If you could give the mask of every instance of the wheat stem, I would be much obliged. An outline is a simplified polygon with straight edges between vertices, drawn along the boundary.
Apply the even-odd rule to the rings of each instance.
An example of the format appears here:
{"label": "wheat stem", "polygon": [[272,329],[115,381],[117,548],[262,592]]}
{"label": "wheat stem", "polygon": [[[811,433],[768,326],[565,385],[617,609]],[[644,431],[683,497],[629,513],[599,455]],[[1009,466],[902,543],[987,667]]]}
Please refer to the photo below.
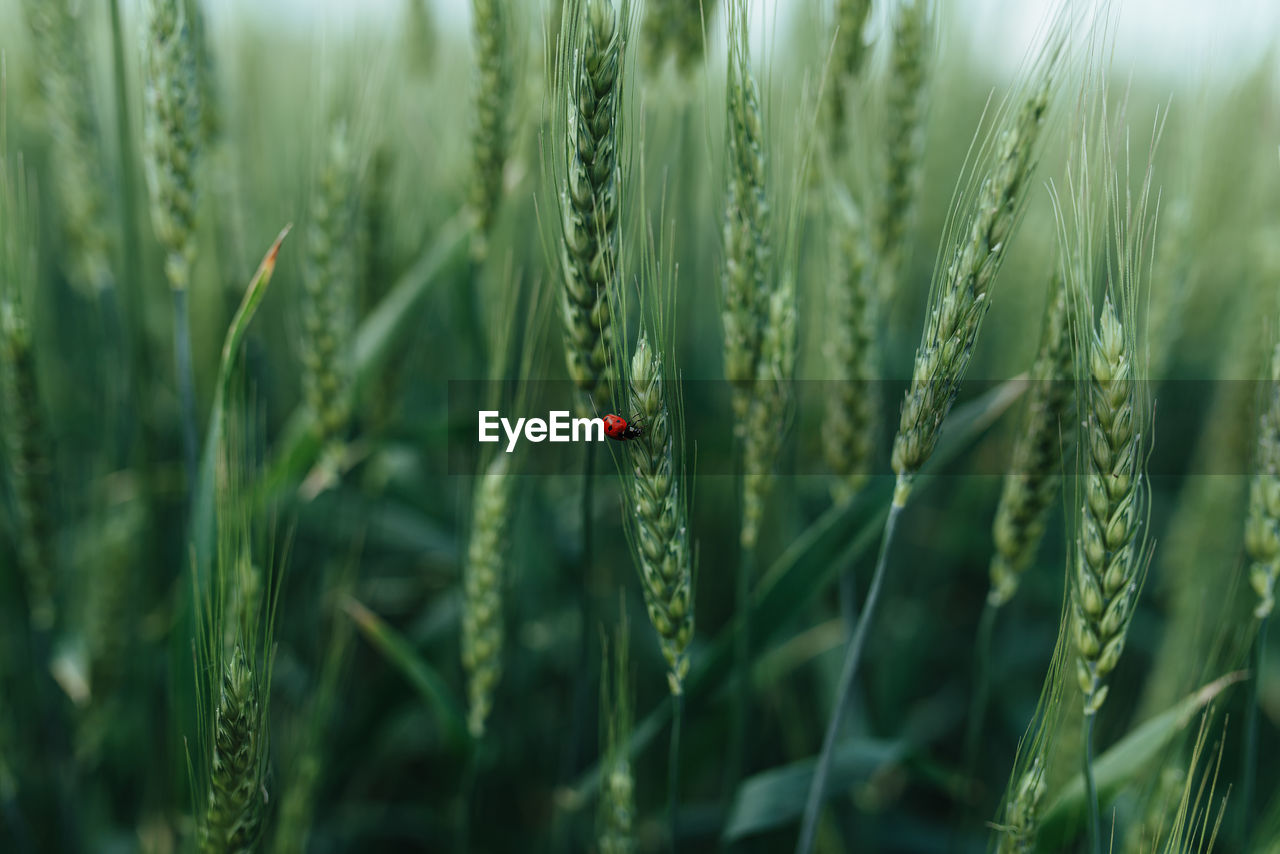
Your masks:
{"label": "wheat stem", "polygon": [[681,736],[684,714],[685,699],[683,693],[671,694],[672,718],[668,762],[668,826],[670,851],[677,852],[679,835],[678,815]]}
{"label": "wheat stem", "polygon": [[1246,709],[1246,730],[1243,745],[1241,815],[1243,831],[1242,839],[1250,841],[1255,822],[1255,812],[1254,803],[1257,786],[1257,766],[1259,735],[1259,701],[1262,676],[1264,672],[1266,636],[1269,619],[1262,619],[1254,640],[1253,672],[1249,681]]}
{"label": "wheat stem", "polygon": [[[731,797],[744,772],[748,739],[752,693],[750,674],[751,650],[751,625],[750,588],[756,569],[756,551],[754,547],[740,543],[738,564],[734,576],[734,613],[739,615],[739,628],[734,637],[733,681],[736,697],[730,719],[730,741],[726,767],[725,790]],[[742,479],[738,478],[735,482],[742,484]]]}
{"label": "wheat stem", "polygon": [[[635,784],[628,749],[628,741],[632,733],[632,708],[628,634],[629,626],[624,610],[616,635],[615,653],[611,663],[607,652],[602,657],[601,675],[602,727],[604,738],[601,765],[601,791],[598,822],[598,845],[600,854],[633,854],[638,849],[635,834]],[[673,704],[679,702],[679,695],[672,695]],[[678,731],[674,735],[678,751]]]}
{"label": "wheat stem", "polygon": [[198,447],[194,377],[190,337],[190,326],[187,290],[174,288],[171,292],[171,302],[174,334],[175,374],[178,380],[184,462],[189,492],[194,491],[197,474]]}
{"label": "wheat stem", "polygon": [[[826,785],[840,728],[847,715],[853,685],[868,632],[874,617],[885,575],[896,524],[905,504],[895,500],[891,505],[884,525],[880,547],[874,572],[865,604],[855,630],[846,647],[845,657],[836,687],[836,698],[824,737],[823,743],[809,788],[795,854],[811,854],[822,805],[826,796]],[[899,480],[900,491],[903,496],[909,493],[909,486],[903,485],[901,476]]]}
{"label": "wheat stem", "polygon": [[1088,802],[1088,828],[1091,854],[1102,854],[1101,833],[1101,825],[1097,787],[1094,774],[1093,752],[1094,730],[1097,714],[1086,714],[1082,769],[1086,787],[1086,798]]}
{"label": "wheat stem", "polygon": [[[596,625],[594,597],[597,573],[594,561],[594,520],[595,444],[585,443],[580,512],[581,538],[581,553],[578,571],[581,581],[577,590],[579,613],[579,673],[591,673],[592,653],[592,627]],[[568,749],[565,755],[565,768],[561,778],[566,778],[577,770],[578,758],[581,752],[584,723],[589,712],[590,685],[587,679],[575,680],[571,711],[572,733],[567,743]]]}
{"label": "wheat stem", "polygon": [[976,766],[977,750],[985,719],[990,691],[990,664],[997,608],[989,600],[984,606],[980,620],[974,647],[974,688],[964,746],[965,768],[966,778],[971,779]]}

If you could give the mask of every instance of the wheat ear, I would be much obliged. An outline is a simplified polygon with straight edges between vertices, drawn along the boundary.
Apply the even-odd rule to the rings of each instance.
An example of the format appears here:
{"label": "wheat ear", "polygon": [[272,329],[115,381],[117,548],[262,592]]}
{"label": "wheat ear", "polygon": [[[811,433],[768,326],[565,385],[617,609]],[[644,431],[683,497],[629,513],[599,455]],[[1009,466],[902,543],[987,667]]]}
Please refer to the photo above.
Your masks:
{"label": "wheat ear", "polygon": [[1145,510],[1145,484],[1141,469],[1143,433],[1131,330],[1127,332],[1109,297],[1104,302],[1100,318],[1087,343],[1087,408],[1082,445],[1086,465],[1072,593],[1078,657],[1077,678],[1084,696],[1086,714],[1094,714],[1102,704],[1107,693],[1106,678],[1118,662],[1136,601],[1143,560],[1136,540]]}
{"label": "wheat ear", "polygon": [[909,495],[911,480],[932,453],[969,362],[975,342],[989,306],[989,291],[1003,260],[1025,199],[1038,148],[1038,138],[1049,103],[1052,76],[1047,73],[1037,90],[1022,103],[997,138],[995,161],[980,187],[962,227],[964,237],[951,256],[942,281],[931,295],[924,332],[915,356],[911,383],[902,407],[899,428],[892,450],[892,464],[899,481],[893,501],[901,506]]}
{"label": "wheat ear", "polygon": [[1074,388],[1072,381],[1072,351],[1067,298],[1061,275],[1056,272],[1051,278],[1037,356],[1030,375],[1030,386],[1026,420],[1015,441],[1011,469],[1006,476],[993,527],[995,551],[990,566],[990,588],[988,599],[992,606],[1001,607],[1014,595],[1023,574],[1035,555],[1061,482],[1062,435],[1071,415]]}
{"label": "wheat ear", "polygon": [[679,695],[688,669],[687,648],[693,636],[692,566],[687,524],[687,511],[681,485],[682,469],[676,464],[671,409],[664,380],[662,355],[641,335],[630,364],[630,387],[633,410],[645,429],[641,436],[629,443],[632,468],[630,506],[642,586],[649,618],[658,636],[667,667],[670,693]]}
{"label": "wheat ear", "polygon": [[839,730],[846,716],[849,698],[885,577],[896,526],[909,498],[914,477],[932,453],[967,366],[988,305],[988,294],[1020,217],[1038,150],[1037,142],[1049,104],[1066,24],[1060,14],[1037,61],[1030,94],[1009,114],[1002,113],[994,130],[994,152],[983,146],[982,161],[987,170],[974,196],[960,196],[961,214],[946,234],[943,252],[950,256],[945,271],[932,287],[925,327],[915,356],[911,384],[903,404],[891,459],[897,480],[862,614],[848,640],[836,688],[836,697],[808,794],[796,848],[797,854],[808,854],[812,849]]}
{"label": "wheat ear", "polygon": [[565,78],[568,91],[568,117],[566,141],[566,169],[561,202],[563,221],[562,264],[565,282],[561,302],[568,373],[579,389],[600,403],[610,396],[608,361],[612,346],[612,319],[608,295],[618,270],[620,169],[618,162],[619,111],[626,22],[610,0],[576,0],[566,11],[568,31],[577,35],[581,21],[581,44],[574,43]]}
{"label": "wheat ear", "polygon": [[52,440],[47,425],[36,362],[28,294],[36,279],[34,225],[20,158],[14,172],[7,158],[0,154],[0,398],[4,405],[5,442],[11,466],[9,476],[16,500],[18,548],[16,558],[23,575],[31,627],[43,632],[53,628],[57,615],[57,598],[52,479]]}
{"label": "wheat ear", "polygon": [[50,169],[61,216],[62,252],[68,280],[80,293],[95,294],[114,285],[111,267],[111,241],[108,235],[105,196],[99,176],[103,174],[99,124],[95,112],[86,37],[86,7],[66,0],[24,0],[23,11],[37,54],[44,97],[42,101],[55,168]]}
{"label": "wheat ear", "polygon": [[1254,611],[1258,619],[1265,619],[1274,608],[1276,579],[1280,569],[1280,344],[1272,353],[1266,396],[1258,418],[1254,470],[1250,483],[1248,508],[1244,538],[1245,551],[1250,562],[1249,581],[1260,599]]}
{"label": "wheat ear", "polygon": [[463,575],[462,662],[467,675],[469,704],[468,727],[473,736],[480,738],[484,733],[487,719],[492,708],[494,694],[501,672],[503,639],[502,605],[507,563],[507,536],[512,496],[512,479],[508,474],[508,456],[500,455],[491,462],[478,482],[473,500],[472,528]]}
{"label": "wheat ear", "polygon": [[839,225],[829,333],[826,350],[827,363],[836,374],[836,385],[826,398],[822,434],[823,451],[828,465],[837,478],[831,488],[836,502],[846,501],[859,491],[869,474],[875,451],[881,402],[878,393],[879,363],[877,324],[879,317],[879,298],[867,261],[868,250],[865,226],[855,217]]}
{"label": "wheat ear", "polygon": [[146,170],[151,197],[151,217],[156,236],[165,252],[165,270],[170,288],[184,291],[190,283],[191,267],[195,253],[195,161],[198,155],[200,111],[197,95],[195,58],[186,14],[181,0],[152,0],[148,3],[145,64],[146,77],[145,118]]}
{"label": "wheat ear", "polygon": [[740,430],[747,414],[751,386],[756,377],[765,320],[768,309],[768,278],[771,262],[769,207],[765,184],[764,128],[756,83],[751,69],[744,10],[730,16],[731,37],[728,63],[727,130],[728,177],[724,231],[725,259],[722,320],[724,329],[725,373],[734,390],[733,404]]}
{"label": "wheat ear", "polygon": [[871,0],[837,0],[834,18],[835,32],[830,69],[827,74],[824,95],[824,109],[829,149],[833,159],[838,159],[847,150],[849,139],[849,108],[854,88],[868,52],[863,36],[863,31],[872,6]]}
{"label": "wheat ear", "polygon": [[472,136],[473,165],[471,203],[476,225],[472,246],[473,256],[482,261],[487,253],[487,241],[495,220],[502,195],[503,179],[509,141],[506,125],[512,89],[509,25],[509,10],[505,0],[473,0],[473,35],[478,68],[478,80],[474,104],[475,124]]}
{"label": "wheat ear", "polygon": [[754,391],[747,418],[744,446],[744,481],[741,544],[745,551],[754,550],[764,513],[764,504],[773,481],[772,470],[780,447],[792,390],[791,386],[796,356],[796,296],[793,276],[785,274],[780,286],[770,297],[769,308]]}
{"label": "wheat ear", "polygon": [[352,402],[351,366],[357,272],[354,254],[358,200],[354,162],[345,125],[339,122],[330,133],[310,203],[310,221],[307,233],[307,266],[303,284],[301,311],[302,326],[301,353],[303,384],[307,404],[316,416],[316,427],[322,442],[339,441],[349,419]]}
{"label": "wheat ear", "polygon": [[905,238],[911,221],[921,175],[925,109],[925,91],[929,67],[930,35],[932,31],[931,0],[912,0],[901,5],[894,24],[886,105],[882,191],[877,201],[873,245],[882,299],[890,299],[896,291],[905,245]]}
{"label": "wheat ear", "polygon": [[187,293],[196,251],[196,161],[199,151],[201,117],[199,104],[196,58],[184,5],[180,0],[149,0],[146,11],[144,72],[146,85],[144,105],[145,161],[152,225],[165,256],[164,269],[172,297],[175,364],[181,409],[182,436],[188,480],[194,481],[198,453],[195,421],[196,412]]}
{"label": "wheat ear", "polygon": [[[197,649],[197,678],[209,681],[198,690],[198,718],[205,744],[204,810],[198,825],[198,843],[203,854],[237,854],[255,849],[266,825],[269,801],[269,703],[274,644],[274,620],[279,584],[273,569],[266,577],[253,560],[244,444],[241,425],[231,424],[218,451],[217,498],[218,549],[211,580],[195,573],[201,644]],[[213,585],[206,601],[203,586]]]}
{"label": "wheat ear", "polygon": [[56,615],[55,598],[56,589],[51,508],[49,438],[41,399],[29,324],[18,301],[5,301],[0,307],[0,354],[4,373],[3,397],[8,418],[7,443],[12,466],[10,474],[16,498],[19,534],[19,564],[23,570],[32,628],[47,630],[53,627]]}
{"label": "wheat ear", "polygon": [[1028,854],[1034,850],[1035,836],[1038,829],[1038,816],[1040,804],[1047,789],[1043,764],[1037,756],[1023,773],[1013,794],[1005,808],[997,854]]}
{"label": "wheat ear", "polygon": [[253,850],[264,828],[267,801],[265,784],[267,756],[265,707],[260,696],[261,683],[243,648],[237,644],[233,649],[223,668],[220,692],[215,706],[213,751],[211,758],[209,786],[201,837],[201,850],[207,854],[229,854]]}

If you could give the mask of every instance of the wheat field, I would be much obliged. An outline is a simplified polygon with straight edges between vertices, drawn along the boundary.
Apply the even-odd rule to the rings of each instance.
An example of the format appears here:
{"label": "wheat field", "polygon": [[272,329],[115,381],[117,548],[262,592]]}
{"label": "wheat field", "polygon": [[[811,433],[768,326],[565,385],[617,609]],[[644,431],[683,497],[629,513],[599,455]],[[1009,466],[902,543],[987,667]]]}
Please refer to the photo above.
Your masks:
{"label": "wheat field", "polygon": [[[374,7],[172,0],[17,0],[0,4],[0,852],[39,852],[1001,852],[1280,852],[1280,654],[1269,631],[1280,560],[1280,65],[1250,4],[1223,4],[1195,43],[1166,39],[1144,58],[1127,48],[1135,18],[1122,0],[965,3],[940,0],[397,0]],[[988,7],[1040,21],[995,31]],[[1232,49],[1229,34],[1250,28],[1260,49]]]}

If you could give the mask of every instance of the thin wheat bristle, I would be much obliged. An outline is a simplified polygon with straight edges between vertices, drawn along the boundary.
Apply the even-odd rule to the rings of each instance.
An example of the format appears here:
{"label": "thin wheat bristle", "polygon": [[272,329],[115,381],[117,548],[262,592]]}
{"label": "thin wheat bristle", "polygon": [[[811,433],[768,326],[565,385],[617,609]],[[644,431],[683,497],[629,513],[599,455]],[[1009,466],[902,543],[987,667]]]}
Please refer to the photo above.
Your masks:
{"label": "thin wheat bristle", "polygon": [[151,198],[151,216],[156,237],[165,252],[165,271],[170,288],[184,291],[190,283],[191,269],[195,254],[196,179],[195,162],[199,152],[200,122],[196,58],[184,4],[179,0],[152,0],[147,5],[144,66],[146,79],[144,120],[146,151],[146,171]]}
{"label": "thin wheat bristle", "polygon": [[508,8],[504,0],[473,0],[473,34],[478,70],[478,81],[474,103],[475,125],[472,137],[473,165],[471,203],[476,225],[472,246],[474,258],[482,261],[487,254],[487,242],[494,223],[502,196],[503,180],[509,142],[506,124],[510,107],[512,84]]}
{"label": "thin wheat bristle", "polygon": [[771,259],[769,207],[765,184],[764,129],[757,86],[750,66],[745,19],[740,9],[737,16],[730,15],[731,38],[728,65],[727,115],[728,119],[727,142],[728,178],[724,232],[725,256],[722,321],[724,328],[725,375],[734,389],[734,409],[740,424],[747,414],[751,384],[755,380],[768,304],[767,280]]}
{"label": "thin wheat bristle", "polygon": [[511,508],[512,478],[508,476],[508,457],[500,454],[491,462],[478,482],[473,500],[472,528],[463,575],[462,664],[467,675],[469,704],[468,725],[471,734],[478,738],[483,736],[502,667],[502,648],[504,640],[502,609],[507,560],[507,532]]}
{"label": "thin wheat bristle", "polygon": [[1050,79],[1047,75],[1037,91],[1023,102],[1010,123],[999,134],[994,161],[977,194],[963,226],[963,240],[954,250],[940,287],[931,294],[928,319],[914,361],[912,379],[902,407],[899,429],[893,445],[892,464],[900,482],[894,502],[903,503],[910,489],[910,481],[932,453],[969,362],[975,342],[989,306],[989,290],[1002,263],[1029,186],[1029,178],[1035,164],[1038,138],[1049,105]]}
{"label": "thin wheat bristle", "polygon": [[650,620],[657,634],[668,669],[669,686],[673,694],[679,694],[688,669],[687,649],[694,632],[691,554],[687,526],[687,510],[681,490],[681,469],[676,465],[670,406],[666,395],[661,354],[642,335],[637,343],[630,367],[631,399],[636,417],[644,426],[643,434],[629,443],[632,468],[631,506],[642,587]]}
{"label": "thin wheat bristle", "polygon": [[865,229],[862,222],[852,219],[841,225],[838,239],[826,353],[826,363],[835,373],[836,385],[826,397],[822,434],[823,449],[828,466],[838,478],[831,488],[837,502],[846,501],[859,491],[869,474],[875,451],[880,413],[877,326],[880,315],[879,300],[868,265]]}
{"label": "thin wheat bristle", "polygon": [[1157,779],[1137,820],[1131,826],[1128,834],[1126,850],[1137,852],[1154,852],[1163,850],[1160,843],[1166,839],[1170,815],[1175,812],[1187,781],[1187,771],[1175,760],[1170,760],[1160,771]]}
{"label": "thin wheat bristle", "polygon": [[354,250],[358,194],[354,161],[345,126],[340,124],[333,129],[324,152],[318,180],[312,194],[307,242],[307,270],[304,280],[300,310],[302,325],[301,355],[304,392],[308,404],[316,418],[317,430],[323,442],[341,438],[351,413],[351,366],[357,271]]}
{"label": "thin wheat bristle", "polygon": [[1067,297],[1061,275],[1055,272],[1051,279],[1042,328],[1039,350],[1029,378],[1030,386],[1026,420],[1015,441],[1011,468],[1005,479],[993,526],[994,553],[990,566],[990,603],[997,608],[1014,596],[1023,574],[1035,556],[1061,483],[1062,432],[1070,420],[1074,387],[1072,380],[1072,354]]}
{"label": "thin wheat bristle", "polygon": [[618,138],[625,23],[610,0],[584,0],[565,12],[571,15],[585,15],[581,44],[574,45],[568,76],[567,172],[562,190],[563,239],[562,260],[564,279],[561,304],[569,375],[580,390],[602,405],[611,392],[607,363],[612,346],[612,320],[608,294],[618,271],[620,168],[618,162]]}
{"label": "thin wheat bristle", "polygon": [[202,828],[201,849],[206,854],[228,854],[253,851],[264,827],[267,805],[266,772],[267,752],[264,712],[259,695],[261,686],[254,672],[254,666],[238,644],[226,662],[222,678],[220,695],[214,710],[214,736],[208,795]]}
{"label": "thin wheat bristle", "polygon": [[1248,510],[1244,538],[1245,550],[1250,562],[1249,581],[1260,599],[1254,613],[1258,619],[1265,619],[1274,608],[1276,580],[1280,570],[1280,344],[1272,354],[1269,380],[1266,384],[1268,391],[1258,418],[1253,477],[1250,482]]}
{"label": "thin wheat bristle", "polygon": [[910,224],[921,173],[925,107],[925,89],[929,65],[931,18],[929,0],[914,0],[901,6],[894,24],[887,98],[883,180],[873,236],[881,297],[888,300],[894,293],[904,251],[904,241]]}
{"label": "thin wheat bristle", "polygon": [[761,356],[746,425],[744,452],[743,518],[741,532],[741,543],[745,551],[755,547],[764,515],[765,503],[774,478],[772,472],[780,446],[791,396],[791,385],[796,356],[796,296],[793,276],[786,275],[778,289],[770,296],[769,313],[761,349]]}

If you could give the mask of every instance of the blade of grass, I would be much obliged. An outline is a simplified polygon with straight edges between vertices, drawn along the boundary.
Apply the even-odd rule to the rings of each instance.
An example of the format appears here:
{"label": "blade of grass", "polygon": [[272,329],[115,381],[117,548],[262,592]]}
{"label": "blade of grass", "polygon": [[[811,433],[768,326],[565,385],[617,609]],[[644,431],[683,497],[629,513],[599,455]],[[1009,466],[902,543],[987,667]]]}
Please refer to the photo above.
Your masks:
{"label": "blade of grass", "polygon": [[[723,841],[730,842],[788,824],[798,818],[803,810],[818,757],[810,757],[787,765],[770,769],[746,779],[737,790],[722,836]],[[871,779],[879,770],[902,759],[908,744],[903,740],[879,741],[858,739],[844,742],[836,747],[829,775],[828,793],[846,792],[854,784]]]}
{"label": "blade of grass", "polygon": [[469,747],[471,742],[461,704],[452,695],[445,680],[418,654],[404,637],[370,610],[354,599],[344,601],[344,609],[365,637],[384,658],[400,672],[425,701],[427,705],[435,714],[447,741],[454,746]]}
{"label": "blade of grass", "polygon": [[226,407],[235,373],[235,363],[250,323],[264,296],[275,269],[280,246],[292,227],[287,224],[276,238],[251,279],[227,332],[221,354],[214,400],[210,415],[192,508],[191,537],[197,572],[202,578],[213,550],[216,467],[219,448],[226,425]]}

